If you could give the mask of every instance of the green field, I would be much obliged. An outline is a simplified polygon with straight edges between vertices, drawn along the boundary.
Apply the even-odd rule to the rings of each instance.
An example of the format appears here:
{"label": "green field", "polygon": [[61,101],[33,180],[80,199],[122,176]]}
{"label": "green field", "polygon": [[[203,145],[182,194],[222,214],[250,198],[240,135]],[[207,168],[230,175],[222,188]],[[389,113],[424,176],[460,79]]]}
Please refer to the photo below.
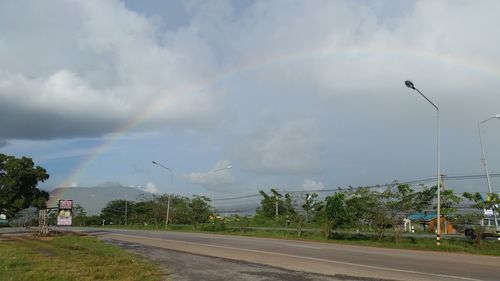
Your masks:
{"label": "green field", "polygon": [[0,242],[0,280],[5,281],[29,280],[36,281],[109,280],[123,280],[127,281],[138,280],[154,281],[165,280],[163,272],[154,264],[143,258],[102,242],[93,237],[79,236],[67,236],[46,240],[19,238]]}

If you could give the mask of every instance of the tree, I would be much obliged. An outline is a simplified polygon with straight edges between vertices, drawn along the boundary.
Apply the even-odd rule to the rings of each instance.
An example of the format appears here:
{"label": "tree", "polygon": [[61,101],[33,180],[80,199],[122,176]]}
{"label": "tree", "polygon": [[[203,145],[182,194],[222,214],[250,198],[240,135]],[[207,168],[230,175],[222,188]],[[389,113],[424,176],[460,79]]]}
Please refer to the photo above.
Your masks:
{"label": "tree", "polygon": [[314,217],[314,211],[317,209],[315,208],[318,203],[317,203],[316,199],[318,196],[318,194],[316,193],[311,193],[313,194],[306,193],[304,197],[304,203],[302,206],[302,208],[305,212],[305,217],[306,223],[310,221],[309,220],[313,215]]}
{"label": "tree", "polygon": [[452,214],[457,212],[458,208],[457,209],[458,205],[462,200],[463,199],[459,196],[455,195],[451,189],[448,189],[441,192],[441,214],[445,217],[447,217]]}
{"label": "tree", "polygon": [[177,224],[187,224],[191,223],[191,218],[187,215],[190,213],[190,209],[189,205],[191,200],[187,197],[181,196],[172,196],[171,198],[171,202],[170,219],[172,223]]}
{"label": "tree", "polygon": [[162,222],[166,222],[166,218],[167,208],[166,208],[168,200],[168,196],[169,195],[166,194],[162,195],[154,195],[154,199],[150,202],[152,202],[152,210],[154,221],[155,224],[157,229],[159,229],[159,227]]}
{"label": "tree", "polygon": [[125,214],[127,210],[127,216],[133,212],[134,206],[134,202],[130,201],[120,200],[115,200],[107,203],[107,205],[101,210],[101,214],[104,219],[108,222],[116,224],[124,224],[125,220]]}
{"label": "tree", "polygon": [[31,158],[24,157],[20,158],[0,154],[0,210],[5,210],[7,216],[12,217],[16,215],[21,210],[32,206],[38,208],[46,208],[46,203],[49,198],[49,193],[38,189],[37,186],[39,182],[43,182],[49,178],[46,170],[39,166],[35,167]]}
{"label": "tree", "polygon": [[423,189],[420,191],[415,193],[414,203],[415,207],[415,210],[420,211],[430,208],[432,204],[434,199],[437,198],[437,186],[434,186],[430,188],[429,188],[423,184],[419,186]]}
{"label": "tree", "polygon": [[[440,192],[441,200],[440,204],[441,206],[441,215],[446,217],[454,213],[458,210],[457,207],[462,200],[460,196],[455,195],[451,189],[447,189]],[[430,188],[423,186],[422,191],[415,193],[414,205],[414,209],[418,211],[429,208],[437,197],[437,185]],[[434,205],[434,209],[438,208]]]}
{"label": "tree", "polygon": [[130,222],[133,223],[144,224],[142,225],[152,224],[155,222],[153,208],[153,204],[154,204],[152,200],[148,201],[146,201],[138,202],[134,204],[133,211],[130,215]]}
{"label": "tree", "polygon": [[353,221],[357,224],[367,224],[376,230],[378,239],[381,240],[384,236],[386,229],[391,226],[393,221],[390,215],[387,204],[389,194],[366,187],[359,187],[352,193],[350,198],[346,200],[346,204],[349,204],[350,208],[350,215]]}
{"label": "tree", "polygon": [[210,200],[208,197],[204,196],[195,195],[190,201],[189,206],[189,214],[191,219],[191,223],[192,223],[195,229],[197,229],[198,224],[201,223],[207,222],[211,213],[209,204]]}
{"label": "tree", "polygon": [[83,207],[81,205],[77,204],[73,207],[73,225],[84,226],[86,225],[86,217],[87,213]]}
{"label": "tree", "polygon": [[351,209],[346,203],[346,192],[338,192],[333,195],[326,197],[322,207],[320,209],[321,213],[320,213],[322,224],[322,230],[324,237],[328,238],[333,230],[338,228],[347,223],[351,220]]}
{"label": "tree", "polygon": [[[464,192],[462,196],[473,202],[470,206],[478,210],[477,218],[481,219],[485,218],[484,210],[489,209],[493,210],[494,212],[498,212],[499,208],[500,200],[499,195],[495,193],[491,193],[487,194],[486,198],[483,198],[479,192],[474,193]],[[483,225],[478,225],[475,230],[479,233],[477,233],[477,242],[480,246],[482,236],[485,230]]]}
{"label": "tree", "polygon": [[293,197],[290,193],[286,193],[284,196],[275,189],[271,189],[271,194],[269,195],[261,190],[259,192],[262,197],[260,206],[256,209],[256,215],[260,217],[270,218],[274,218],[278,219],[277,215],[282,217],[291,216],[295,215],[296,213],[294,206],[294,201]]}
{"label": "tree", "polygon": [[393,185],[388,187],[382,194],[382,199],[385,204],[387,211],[387,220],[393,228],[394,232],[395,241],[397,244],[401,231],[401,223],[403,219],[407,217],[410,212],[415,210],[415,200],[416,194],[409,184],[400,184],[396,181]]}

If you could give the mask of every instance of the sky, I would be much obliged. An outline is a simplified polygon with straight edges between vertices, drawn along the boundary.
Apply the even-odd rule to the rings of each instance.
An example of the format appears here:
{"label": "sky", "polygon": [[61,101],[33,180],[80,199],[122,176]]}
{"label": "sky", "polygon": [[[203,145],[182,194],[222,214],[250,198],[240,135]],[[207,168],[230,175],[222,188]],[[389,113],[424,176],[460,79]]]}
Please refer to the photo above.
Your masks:
{"label": "sky", "polygon": [[[440,108],[441,171],[449,176],[483,174],[477,123],[500,113],[500,1],[279,1],[196,1],[129,1],[107,0],[63,1],[0,1],[0,153],[31,157],[35,163],[47,169],[50,179],[39,186],[49,191],[57,187],[124,185],[159,193],[171,192],[186,195],[215,193],[216,198],[251,194],[260,189],[307,190],[366,185],[431,178],[436,176],[436,111],[424,98],[404,85],[405,80],[411,79],[417,88]],[[500,173],[500,119],[483,123],[481,130],[491,173]],[[485,181],[449,187],[469,191],[486,191]],[[153,164],[155,160],[173,172]]]}

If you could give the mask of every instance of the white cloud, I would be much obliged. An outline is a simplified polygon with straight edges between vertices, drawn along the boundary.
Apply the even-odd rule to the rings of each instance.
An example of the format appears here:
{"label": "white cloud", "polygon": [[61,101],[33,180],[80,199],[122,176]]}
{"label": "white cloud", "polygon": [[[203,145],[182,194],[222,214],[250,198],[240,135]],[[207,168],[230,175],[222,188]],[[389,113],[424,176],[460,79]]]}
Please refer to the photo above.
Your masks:
{"label": "white cloud", "polygon": [[232,168],[231,164],[229,160],[222,160],[217,162],[211,170],[206,172],[194,172],[184,175],[185,180],[190,183],[202,185],[207,186],[226,186],[233,183],[235,181],[231,173],[231,168]]}
{"label": "white cloud", "polygon": [[307,191],[320,190],[321,190],[325,188],[323,183],[320,181],[313,181],[315,180],[305,179],[302,185],[302,189]]}
{"label": "white cloud", "polygon": [[146,186],[144,190],[151,193],[158,193],[158,190],[156,184],[151,182],[148,182],[146,185]]}

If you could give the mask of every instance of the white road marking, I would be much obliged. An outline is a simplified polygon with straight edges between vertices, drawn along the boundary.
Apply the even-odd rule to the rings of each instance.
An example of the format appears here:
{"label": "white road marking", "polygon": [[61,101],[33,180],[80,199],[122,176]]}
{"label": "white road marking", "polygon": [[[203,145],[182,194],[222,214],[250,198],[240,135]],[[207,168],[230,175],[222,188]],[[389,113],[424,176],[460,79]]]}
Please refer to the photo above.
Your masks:
{"label": "white road marking", "polygon": [[390,271],[403,273],[416,274],[436,277],[457,279],[462,280],[477,281],[481,281],[483,280],[471,278],[451,275],[430,273],[408,270],[397,269],[367,265],[326,259],[318,258],[296,255],[281,253],[258,250],[225,246],[216,245],[212,245],[194,242],[190,242],[178,240],[165,239],[148,237],[133,235],[114,233],[109,234],[111,235],[115,235],[133,237],[143,239],[147,239],[167,242],[171,242],[187,244],[203,246],[217,248],[250,252],[264,254],[269,255],[273,255],[289,257],[331,263],[360,267],[374,269]]}
{"label": "white road marking", "polygon": [[292,247],[301,248],[318,249],[323,249],[322,247],[314,246],[303,245],[297,244],[288,243],[284,243],[285,246]]}

